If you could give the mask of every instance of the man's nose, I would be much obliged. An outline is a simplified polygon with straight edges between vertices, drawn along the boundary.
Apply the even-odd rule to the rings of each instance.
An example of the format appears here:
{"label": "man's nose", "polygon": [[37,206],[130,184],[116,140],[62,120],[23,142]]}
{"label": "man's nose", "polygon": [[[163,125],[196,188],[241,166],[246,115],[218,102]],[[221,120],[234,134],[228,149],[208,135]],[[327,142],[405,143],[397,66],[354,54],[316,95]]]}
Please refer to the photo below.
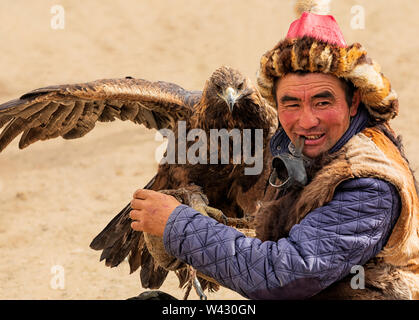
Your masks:
{"label": "man's nose", "polygon": [[299,118],[299,126],[303,129],[310,129],[317,126],[319,124],[319,120],[315,114],[313,112],[312,108],[308,107],[303,107]]}

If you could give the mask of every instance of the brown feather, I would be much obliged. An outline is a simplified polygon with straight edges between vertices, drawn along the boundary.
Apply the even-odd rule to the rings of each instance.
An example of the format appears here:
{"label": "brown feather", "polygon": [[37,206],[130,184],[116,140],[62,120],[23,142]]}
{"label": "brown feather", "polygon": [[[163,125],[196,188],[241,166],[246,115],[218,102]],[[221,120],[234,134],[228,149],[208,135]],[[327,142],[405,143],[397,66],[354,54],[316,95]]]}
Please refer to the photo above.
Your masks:
{"label": "brown feather", "polygon": [[179,120],[186,119],[192,111],[192,107],[200,97],[200,93],[187,91],[175,84],[164,82],[150,82],[145,80],[128,78],[124,79],[97,80],[93,82],[80,84],[51,86],[34,90],[24,95],[20,98],[0,105],[0,128],[8,124],[0,136],[0,151],[4,149],[9,143],[21,133],[24,132],[24,136],[19,145],[21,149],[37,141],[49,139],[61,136],[66,139],[73,139],[82,137],[93,129],[97,121],[109,122],[118,119],[125,121],[129,120],[152,129],[171,128]]}
{"label": "brown feather", "polygon": [[113,245],[121,236],[124,233],[128,230],[127,225],[127,221],[128,214],[131,209],[129,203],[125,208],[120,211],[120,213],[111,220],[108,224],[93,240],[90,245],[91,248],[95,250],[101,250]]}
{"label": "brown feather", "polygon": [[142,251],[145,245],[144,240],[144,235],[142,232],[141,235],[136,242],[133,242],[132,250],[131,250],[128,258],[130,269],[130,274],[136,271],[142,264],[141,255],[142,257]]}
{"label": "brown feather", "polygon": [[20,140],[20,146],[23,148],[38,140],[44,140],[56,137],[58,136],[61,129],[62,129],[61,125],[65,119],[70,113],[72,109],[70,106],[60,105],[57,103],[52,102],[49,104],[53,104],[57,106],[57,110],[53,113],[50,119],[46,121],[47,125],[42,124],[42,125],[37,127],[33,127],[28,130],[24,131],[24,132]]}
{"label": "brown feather", "polygon": [[167,276],[168,271],[157,265],[155,263],[154,259],[148,251],[145,245],[142,252],[141,261],[142,263],[140,273],[140,277],[142,285],[145,288],[154,289],[158,289],[163,283]]}
{"label": "brown feather", "polygon": [[40,125],[44,124],[51,115],[59,107],[55,104],[48,103],[42,110],[35,113],[31,115],[26,119],[20,118],[15,118],[5,127],[3,131],[0,135],[0,151],[22,132],[32,127],[36,127]]}

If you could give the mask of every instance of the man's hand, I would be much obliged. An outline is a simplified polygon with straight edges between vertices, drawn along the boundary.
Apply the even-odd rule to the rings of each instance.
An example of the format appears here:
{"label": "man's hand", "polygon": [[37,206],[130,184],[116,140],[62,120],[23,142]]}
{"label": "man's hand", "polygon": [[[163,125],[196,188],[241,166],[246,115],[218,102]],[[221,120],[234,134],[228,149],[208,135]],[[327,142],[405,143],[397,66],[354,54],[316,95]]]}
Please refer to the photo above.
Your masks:
{"label": "man's hand", "polygon": [[168,218],[174,209],[181,204],[181,203],[172,196],[146,189],[139,189],[134,194],[131,203],[132,210],[130,213],[130,218],[134,220],[131,224],[131,228],[136,231],[141,231],[162,237]]}

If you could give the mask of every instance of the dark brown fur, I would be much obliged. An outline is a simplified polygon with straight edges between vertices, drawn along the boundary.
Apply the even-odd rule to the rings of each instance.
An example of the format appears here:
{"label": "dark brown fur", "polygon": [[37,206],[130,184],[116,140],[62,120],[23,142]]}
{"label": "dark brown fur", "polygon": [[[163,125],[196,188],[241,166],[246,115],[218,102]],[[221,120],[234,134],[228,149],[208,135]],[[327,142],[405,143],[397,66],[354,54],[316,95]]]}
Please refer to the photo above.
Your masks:
{"label": "dark brown fur", "polygon": [[[411,173],[414,180],[415,187],[418,194],[419,196],[419,186],[413,170],[410,165],[409,161],[405,153],[405,151],[402,140],[402,136],[400,135],[396,136],[395,132],[391,129],[386,124],[382,123],[376,125],[377,128],[385,134],[388,139],[396,146],[400,153],[402,157],[406,162],[409,165],[409,169]],[[370,126],[374,126],[371,123]]]}
{"label": "dark brown fur", "polygon": [[[288,236],[289,232],[293,225],[297,223],[296,205],[301,195],[302,187],[294,186],[284,192],[280,193],[271,186],[269,186],[269,198],[275,198],[275,200],[267,201],[262,202],[261,206],[256,215],[255,221],[256,229],[256,236],[263,241],[270,240],[275,241]],[[322,154],[313,160],[306,168],[308,179],[308,184],[313,179],[318,171],[333,160],[337,156],[335,155]]]}

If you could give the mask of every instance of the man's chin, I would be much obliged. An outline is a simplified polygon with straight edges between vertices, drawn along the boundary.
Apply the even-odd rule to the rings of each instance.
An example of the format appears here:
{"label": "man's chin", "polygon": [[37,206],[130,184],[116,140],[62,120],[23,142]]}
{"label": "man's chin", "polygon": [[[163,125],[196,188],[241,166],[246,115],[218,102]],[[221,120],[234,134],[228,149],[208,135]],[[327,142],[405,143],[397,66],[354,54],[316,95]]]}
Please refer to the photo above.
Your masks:
{"label": "man's chin", "polygon": [[327,151],[323,150],[323,148],[311,148],[306,146],[303,150],[303,155],[309,158],[313,159],[318,157]]}

